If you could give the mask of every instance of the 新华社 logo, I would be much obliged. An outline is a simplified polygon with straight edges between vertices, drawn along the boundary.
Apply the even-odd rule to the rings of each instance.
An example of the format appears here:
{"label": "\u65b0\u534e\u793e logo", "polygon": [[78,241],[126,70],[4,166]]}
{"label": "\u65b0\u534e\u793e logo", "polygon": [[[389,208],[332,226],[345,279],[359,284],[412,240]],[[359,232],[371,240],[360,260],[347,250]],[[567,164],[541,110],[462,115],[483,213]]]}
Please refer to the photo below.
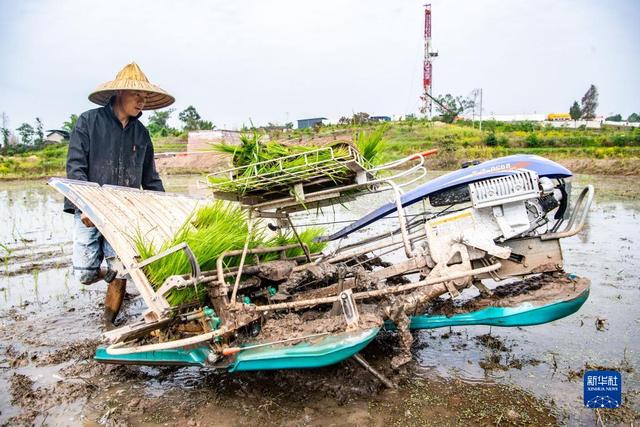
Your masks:
{"label": "\u65b0\u534e\u793e logo", "polygon": [[622,403],[622,381],[621,374],[617,371],[607,370],[595,371],[586,371],[583,378],[584,384],[584,406],[590,408],[618,408]]}

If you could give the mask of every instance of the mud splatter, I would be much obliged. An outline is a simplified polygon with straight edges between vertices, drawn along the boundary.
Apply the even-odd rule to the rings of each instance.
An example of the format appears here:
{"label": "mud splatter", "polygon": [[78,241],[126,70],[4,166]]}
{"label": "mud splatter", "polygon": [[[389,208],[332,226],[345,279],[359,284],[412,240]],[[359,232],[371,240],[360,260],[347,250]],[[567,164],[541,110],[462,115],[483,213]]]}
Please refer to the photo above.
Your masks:
{"label": "mud splatter", "polygon": [[41,356],[38,362],[38,366],[59,364],[73,360],[85,360],[90,359],[93,357],[96,348],[102,340],[100,339],[89,339],[69,345],[68,345],[57,351]]}

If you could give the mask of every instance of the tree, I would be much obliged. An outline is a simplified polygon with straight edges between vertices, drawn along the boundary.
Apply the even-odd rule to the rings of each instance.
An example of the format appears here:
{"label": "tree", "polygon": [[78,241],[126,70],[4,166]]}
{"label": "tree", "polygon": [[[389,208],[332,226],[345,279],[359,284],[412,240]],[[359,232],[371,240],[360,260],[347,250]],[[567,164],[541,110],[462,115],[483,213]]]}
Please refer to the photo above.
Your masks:
{"label": "tree", "polygon": [[640,122],[640,115],[637,113],[632,113],[627,119],[628,122]]}
{"label": "tree", "polygon": [[210,121],[200,120],[198,123],[198,129],[201,130],[211,130],[215,129],[215,125]]}
{"label": "tree", "polygon": [[184,123],[183,128],[186,131],[196,130],[199,129],[199,122],[202,118],[194,107],[190,105],[186,109],[179,113],[179,120]]}
{"label": "tree", "polygon": [[43,124],[40,118],[36,116],[36,121],[35,136],[36,136],[35,140],[35,144],[40,144],[44,143],[44,137]]}
{"label": "tree", "polygon": [[405,114],[404,120],[408,125],[409,129],[412,129],[414,125],[417,121],[417,118],[415,114],[411,113],[410,113],[406,115]]}
{"label": "tree", "polygon": [[465,98],[461,96],[455,97],[450,94],[445,94],[447,95],[436,97],[436,109],[445,123],[452,123],[456,117],[466,110],[473,107],[474,103],[473,100]]}
{"label": "tree", "polygon": [[78,119],[78,115],[74,114],[71,114],[70,117],[69,121],[65,121],[62,126],[63,129],[69,131],[67,132],[72,132],[75,126]]}
{"label": "tree", "polygon": [[20,136],[22,143],[27,145],[32,143],[33,137],[35,132],[33,127],[29,124],[27,123],[23,123],[16,129]]}
{"label": "tree", "polygon": [[267,125],[262,127],[262,128],[269,136],[270,140],[275,140],[279,138],[282,134],[285,127],[276,122],[268,122],[268,124]]}
{"label": "tree", "polygon": [[198,130],[211,130],[216,127],[209,121],[202,120],[200,115],[194,107],[190,105],[184,110],[179,114],[179,120],[184,123],[183,130],[187,131]]}
{"label": "tree", "polygon": [[617,122],[621,122],[622,121],[622,117],[621,114],[618,114],[610,116],[605,119],[607,121]]}
{"label": "tree", "polygon": [[289,130],[293,129],[294,125],[294,123],[292,122],[286,122],[284,126],[286,130]]}
{"label": "tree", "polygon": [[370,115],[368,113],[364,112],[360,112],[358,113],[354,113],[352,117],[351,121],[353,125],[362,125],[368,123]]}
{"label": "tree", "polygon": [[576,100],[573,104],[570,108],[569,111],[570,116],[572,120],[577,121],[582,115],[582,111]]}
{"label": "tree", "polygon": [[8,127],[9,123],[7,114],[3,112],[1,118],[2,123],[1,124],[1,131],[3,144],[1,144],[5,147],[8,146],[9,142],[10,131]]}
{"label": "tree", "polygon": [[586,120],[591,120],[595,117],[596,113],[596,109],[598,105],[598,95],[597,88],[592,83],[587,91],[584,95],[581,100],[581,104],[582,118]]}
{"label": "tree", "polygon": [[155,135],[166,136],[174,130],[169,126],[168,121],[171,115],[176,109],[168,109],[163,111],[155,110],[149,118],[147,129],[151,135]]}
{"label": "tree", "polygon": [[343,116],[339,118],[338,123],[340,125],[348,125],[351,123],[351,119],[345,116]]}

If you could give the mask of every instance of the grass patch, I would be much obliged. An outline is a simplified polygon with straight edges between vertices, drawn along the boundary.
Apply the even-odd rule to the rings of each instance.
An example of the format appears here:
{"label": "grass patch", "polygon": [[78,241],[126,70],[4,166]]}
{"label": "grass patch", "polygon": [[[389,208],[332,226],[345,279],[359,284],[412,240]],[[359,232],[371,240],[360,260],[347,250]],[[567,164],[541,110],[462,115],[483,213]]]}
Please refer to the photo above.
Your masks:
{"label": "grass patch", "polygon": [[153,137],[152,141],[155,153],[178,152],[187,152],[187,141],[186,137],[167,136],[165,137]]}
{"label": "grass patch", "polygon": [[0,178],[29,178],[65,174],[67,150],[68,144],[65,142],[47,145],[38,150],[22,152],[18,154],[10,155],[0,155]]}

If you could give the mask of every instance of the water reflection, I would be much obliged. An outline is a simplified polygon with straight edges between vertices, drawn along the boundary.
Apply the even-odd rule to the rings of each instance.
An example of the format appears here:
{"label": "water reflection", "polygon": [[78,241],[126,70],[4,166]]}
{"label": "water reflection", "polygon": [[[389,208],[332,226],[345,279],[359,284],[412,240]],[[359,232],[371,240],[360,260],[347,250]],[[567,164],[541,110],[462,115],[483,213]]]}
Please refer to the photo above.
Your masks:
{"label": "water reflection", "polygon": [[[640,229],[637,218],[640,211],[639,189],[634,178],[577,176],[575,180],[574,196],[589,182],[596,186],[595,202],[584,229],[578,236],[562,241],[566,270],[590,278],[592,282],[591,296],[582,309],[574,315],[549,324],[523,328],[492,328],[491,335],[502,342],[508,351],[489,349],[476,338],[489,333],[490,328],[481,326],[417,332],[417,360],[423,370],[474,382],[499,381],[514,383],[545,397],[551,397],[570,415],[569,420],[591,420],[590,414],[580,407],[582,384],[578,381],[568,381],[566,374],[569,370],[580,370],[586,363],[618,367],[623,360],[628,360],[637,372],[640,367],[640,308],[637,302],[640,296]],[[4,265],[0,273],[1,309],[30,302],[41,304],[52,298],[59,300],[72,297],[89,300],[89,292],[72,278],[67,260],[62,259],[71,253],[72,217],[62,212],[62,197],[40,182],[0,183],[1,222],[0,228],[0,256],[20,253],[53,255],[46,250],[59,247],[60,268],[35,269],[25,274],[9,276],[5,273],[14,266]],[[341,222],[327,227],[329,232],[333,232],[390,200],[390,193],[378,193],[365,196],[352,204],[323,209],[323,219],[318,220],[315,212],[301,212],[294,216],[295,222],[311,225],[321,222]],[[196,184],[196,177],[169,176],[164,179],[168,191],[206,196],[207,190]],[[366,233],[379,233],[397,226],[396,218],[387,218],[366,228]],[[625,380],[626,389],[640,389],[638,377],[628,376]],[[509,369],[484,369],[493,358]],[[605,318],[608,330],[598,331],[594,325],[597,318]],[[175,378],[191,378],[192,370],[186,370]],[[90,289],[104,291],[104,285],[97,284]],[[408,212],[420,210],[422,206],[414,206]],[[340,243],[347,244],[353,241],[353,237]]]}

